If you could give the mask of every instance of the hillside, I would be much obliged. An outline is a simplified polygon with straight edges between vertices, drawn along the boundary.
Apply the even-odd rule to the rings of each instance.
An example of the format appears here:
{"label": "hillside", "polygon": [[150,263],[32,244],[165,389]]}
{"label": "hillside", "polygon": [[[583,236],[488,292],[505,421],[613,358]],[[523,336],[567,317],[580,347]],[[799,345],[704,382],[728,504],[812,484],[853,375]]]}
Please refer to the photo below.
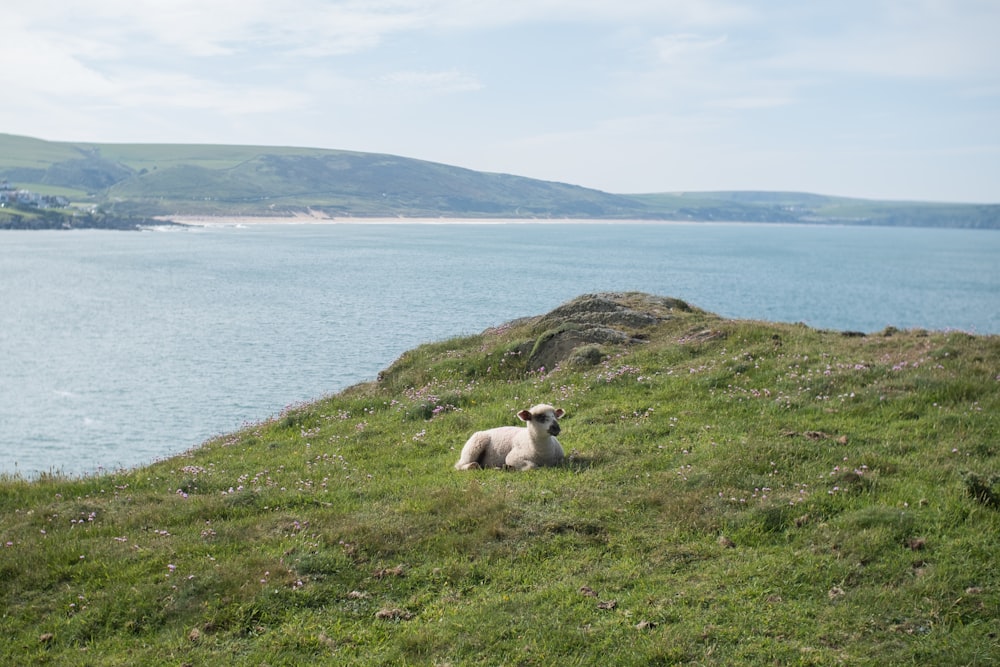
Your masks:
{"label": "hillside", "polygon": [[[888,329],[870,336],[788,325],[723,319],[675,299],[630,293],[585,295],[554,310],[469,336],[420,346],[400,357],[376,379],[217,438],[190,452],[140,469],[78,479],[0,479],[0,623],[2,664],[103,665],[222,664],[454,665],[849,664],[991,665],[1000,660],[1000,377],[1000,337]],[[452,468],[464,440],[477,429],[516,422],[515,411],[541,401],[565,408],[560,439],[569,456],[563,466],[517,473],[494,470],[459,472]]]}
{"label": "hillside", "polygon": [[[335,217],[555,218],[781,222],[1000,228],[1000,205],[940,204],[871,201],[795,193],[718,192],[710,193],[613,194],[572,185],[473,170],[390,155],[319,149],[239,146],[67,143],[0,134],[0,178],[23,189],[70,198],[79,210],[97,208],[112,218],[182,215],[283,216],[305,213]],[[0,221],[11,214],[0,209]]]}

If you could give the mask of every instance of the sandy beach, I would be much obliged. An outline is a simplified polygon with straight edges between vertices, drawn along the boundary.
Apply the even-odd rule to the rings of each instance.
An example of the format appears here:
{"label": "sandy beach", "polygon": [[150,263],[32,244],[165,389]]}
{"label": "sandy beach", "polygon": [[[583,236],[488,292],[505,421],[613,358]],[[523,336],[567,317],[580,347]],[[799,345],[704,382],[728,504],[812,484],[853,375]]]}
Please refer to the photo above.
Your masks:
{"label": "sandy beach", "polygon": [[331,217],[321,214],[297,214],[286,216],[220,216],[198,215],[179,215],[157,216],[155,220],[193,226],[281,225],[348,224],[422,224],[433,225],[452,224],[475,225],[522,224],[613,224],[617,223],[640,224],[663,224],[677,221],[614,219],[537,218],[446,218],[394,217]]}
{"label": "sandy beach", "polygon": [[326,224],[353,221],[348,218],[334,218],[321,214],[315,213],[313,214],[300,214],[284,216],[222,216],[200,215],[174,215],[158,216],[154,219],[180,224],[196,226],[223,226],[269,224]]}

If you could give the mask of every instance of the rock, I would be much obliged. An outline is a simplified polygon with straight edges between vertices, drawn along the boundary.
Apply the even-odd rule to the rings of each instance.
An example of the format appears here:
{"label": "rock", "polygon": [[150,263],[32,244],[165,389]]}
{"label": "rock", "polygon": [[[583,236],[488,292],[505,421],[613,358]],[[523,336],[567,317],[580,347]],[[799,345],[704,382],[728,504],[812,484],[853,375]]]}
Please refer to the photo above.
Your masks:
{"label": "rock", "polygon": [[529,368],[533,370],[542,368],[551,369],[572,357],[576,360],[576,351],[585,347],[593,349],[594,345],[616,345],[639,344],[641,340],[633,338],[618,330],[601,326],[575,328],[565,327],[544,332],[535,342],[529,356]]}
{"label": "rock", "polygon": [[649,313],[636,311],[615,300],[614,295],[606,294],[591,294],[578,297],[569,302],[558,307],[543,317],[543,320],[553,320],[561,322],[574,322],[609,327],[619,327],[642,328],[656,324],[661,319]]}
{"label": "rock", "polygon": [[636,293],[600,293],[580,296],[558,307],[547,314],[534,319],[534,328],[542,331],[528,350],[526,346],[522,353],[527,355],[529,368],[535,370],[542,368],[551,369],[564,361],[577,366],[592,366],[601,362],[607,355],[604,346],[633,345],[643,343],[641,331],[673,317],[672,311],[692,311],[691,307],[681,300]]}

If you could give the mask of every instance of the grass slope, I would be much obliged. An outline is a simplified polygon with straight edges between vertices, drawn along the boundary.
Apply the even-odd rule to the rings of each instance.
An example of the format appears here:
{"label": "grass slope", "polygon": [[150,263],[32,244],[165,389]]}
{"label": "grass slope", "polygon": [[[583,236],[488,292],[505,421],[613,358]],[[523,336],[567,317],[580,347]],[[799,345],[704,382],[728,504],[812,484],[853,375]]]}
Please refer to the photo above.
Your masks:
{"label": "grass slope", "polygon": [[33,191],[63,195],[89,208],[98,204],[109,215],[142,217],[183,214],[216,215],[292,215],[309,211],[340,217],[564,218],[862,224],[983,228],[1000,229],[1000,205],[942,204],[870,201],[799,193],[737,192],[671,193],[636,195],[612,194],[582,187],[503,174],[493,174],[391,155],[305,148],[212,145],[60,143],[0,134],[0,177]]}
{"label": "grass slope", "polygon": [[[863,337],[788,325],[721,319],[678,301],[635,294],[586,296],[552,312],[468,337],[424,345],[405,354],[375,381],[288,411],[174,458],[139,469],[83,479],[0,480],[0,660],[3,664],[102,665],[224,664],[457,665],[853,664],[991,665],[1000,659],[1000,499],[997,494],[1000,338],[952,332],[892,331]],[[515,422],[515,410],[543,400],[567,409],[561,440],[570,456],[565,466],[520,473],[451,469],[470,431]]]}
{"label": "grass slope", "polygon": [[578,217],[632,217],[645,215],[645,205],[626,197],[570,185],[501,174],[492,174],[397,156],[322,149],[250,146],[60,143],[0,134],[0,177],[35,191],[57,186],[75,193],[77,200],[100,203],[118,215],[214,214],[219,215],[287,215],[311,209],[339,216]]}
{"label": "grass slope", "polygon": [[883,201],[790,192],[747,192],[732,192],[668,193],[633,195],[635,199],[668,219],[699,221],[732,221],[895,226],[922,227],[954,227],[978,229],[1000,229],[1000,206],[993,204],[960,204],[925,202]]}

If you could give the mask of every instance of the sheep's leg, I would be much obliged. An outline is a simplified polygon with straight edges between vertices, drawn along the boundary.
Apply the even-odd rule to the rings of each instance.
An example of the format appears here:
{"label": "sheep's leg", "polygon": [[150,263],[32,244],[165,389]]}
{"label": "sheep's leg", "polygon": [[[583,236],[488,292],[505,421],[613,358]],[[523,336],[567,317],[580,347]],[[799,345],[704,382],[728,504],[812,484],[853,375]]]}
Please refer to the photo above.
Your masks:
{"label": "sheep's leg", "polygon": [[536,467],[535,462],[529,459],[520,458],[518,459],[514,459],[508,458],[505,462],[505,469],[519,471],[524,471],[532,469]]}
{"label": "sheep's leg", "polygon": [[455,468],[459,470],[469,470],[483,468],[482,464],[488,454],[488,450],[491,445],[490,438],[482,433],[475,433],[466,443],[462,449],[459,461],[455,464]]}

